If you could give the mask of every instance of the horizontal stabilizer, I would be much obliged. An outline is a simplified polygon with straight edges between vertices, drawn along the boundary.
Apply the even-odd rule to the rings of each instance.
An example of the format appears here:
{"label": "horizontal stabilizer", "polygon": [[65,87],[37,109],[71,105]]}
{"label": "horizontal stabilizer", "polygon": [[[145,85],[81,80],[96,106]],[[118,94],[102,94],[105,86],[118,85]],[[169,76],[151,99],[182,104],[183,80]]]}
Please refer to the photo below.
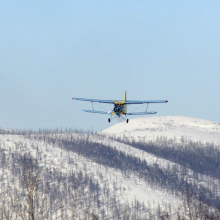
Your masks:
{"label": "horizontal stabilizer", "polygon": [[83,111],[91,113],[105,114],[110,114],[111,116],[112,112],[112,111],[107,112],[101,111],[87,110],[83,109]]}
{"label": "horizontal stabilizer", "polygon": [[133,112],[131,113],[126,113],[126,115],[142,115],[151,114],[155,114],[158,112]]}

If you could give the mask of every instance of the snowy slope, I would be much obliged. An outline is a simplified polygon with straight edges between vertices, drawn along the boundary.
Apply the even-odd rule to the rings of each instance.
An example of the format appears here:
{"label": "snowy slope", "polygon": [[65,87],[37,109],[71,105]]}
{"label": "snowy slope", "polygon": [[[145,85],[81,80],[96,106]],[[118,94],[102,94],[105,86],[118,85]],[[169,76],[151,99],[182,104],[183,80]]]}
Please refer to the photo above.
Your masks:
{"label": "snowy slope", "polygon": [[[179,173],[182,168],[183,170],[183,166],[180,165],[171,161],[158,157],[152,154],[142,150],[136,148],[131,145],[125,144],[111,139],[105,138],[101,136],[91,136],[90,139],[91,143],[93,141],[99,143],[109,146],[129,155],[134,156],[138,158],[143,161],[143,160],[147,160],[148,165],[155,165],[155,164],[162,169],[166,171],[167,167],[171,167],[176,166]],[[132,197],[132,194],[137,196],[136,197],[144,201],[147,201],[144,199],[147,191],[148,198],[147,196],[147,200],[151,202],[154,201],[158,201],[158,202],[162,200],[167,202],[168,200],[173,206],[179,205],[179,202],[177,198],[172,198],[175,200],[171,201],[169,200],[173,197],[170,195],[166,195],[164,198],[164,193],[157,189],[156,191],[152,188],[148,186],[148,190],[144,189],[146,186],[142,187],[133,185],[132,188],[137,189],[129,195]],[[220,186],[220,180],[217,180],[210,182],[210,176],[200,174],[197,179],[194,178],[192,169],[186,168],[185,169],[187,173],[188,174],[184,178],[188,181],[192,181],[201,186],[204,186],[211,189],[212,188],[216,188],[219,184]]]}
{"label": "snowy slope", "polygon": [[154,140],[158,137],[166,137],[169,139],[173,139],[175,138],[178,142],[183,137],[190,141],[199,141],[203,143],[209,143],[220,144],[220,123],[201,119],[181,116],[156,116],[152,117],[145,117],[141,118],[131,119],[128,124],[124,122],[119,123],[112,126],[101,132],[109,135],[114,135],[117,137],[127,137],[128,139],[132,139],[148,141]]}
{"label": "snowy slope", "polygon": [[[122,204],[129,202],[130,204],[136,200],[142,203],[148,204],[149,201],[153,206],[159,204],[173,204],[173,208],[176,208],[181,202],[179,198],[169,193],[165,190],[161,190],[151,187],[134,175],[131,177],[124,177],[121,172],[115,169],[102,166],[82,156],[80,156],[73,152],[68,151],[57,146],[57,147],[47,144],[47,143],[26,139],[21,136],[13,135],[0,135],[0,139],[1,149],[4,149],[6,154],[17,151],[21,154],[30,153],[32,157],[37,158],[37,151],[40,151],[43,156],[39,162],[43,169],[55,169],[61,171],[59,172],[67,173],[73,170],[83,170],[86,168],[87,175],[95,175],[102,187],[107,181],[110,186],[111,191],[117,194],[120,198]],[[101,142],[114,148],[120,149],[124,152],[130,152],[130,154],[134,154],[138,157],[143,155],[143,160],[147,158],[150,164],[156,162],[156,157],[147,153],[143,154],[143,152],[135,148],[131,151],[132,147],[115,141],[105,139],[101,140],[95,136],[91,136],[89,141]],[[5,172],[3,178],[4,180],[8,179],[11,174]],[[72,158],[74,162],[71,164],[68,163],[68,158]],[[158,163],[162,164],[167,163],[162,159]],[[100,174],[103,178],[101,182],[99,178]]]}
{"label": "snowy slope", "polygon": [[[83,133],[73,133],[69,134],[62,133],[58,135],[57,141],[52,144],[43,140],[39,141],[33,139],[25,138],[21,135],[16,135],[0,134],[0,146],[6,156],[16,152],[21,155],[25,153],[30,153],[33,158],[37,158],[41,167],[45,169],[58,171],[64,174],[81,170],[89,176],[93,176],[101,188],[101,192],[100,197],[103,194],[106,183],[109,185],[110,195],[116,194],[122,204],[128,203],[133,204],[135,200],[149,204],[155,208],[159,202],[164,209],[167,204],[171,204],[172,208],[177,208],[182,202],[180,198],[172,194],[166,188],[153,186],[148,184],[144,180],[139,178],[137,173],[134,173],[130,176],[123,175],[120,169],[104,166],[95,162],[91,158],[77,154],[77,153],[62,147],[62,141],[69,140],[70,137],[77,140],[81,139],[85,140],[89,140],[89,143],[97,143],[116,149],[126,155],[138,158],[142,161],[146,160],[148,165],[152,166],[156,165],[165,171],[170,167],[176,166],[176,171],[180,176],[180,170],[183,170],[183,166],[133,147],[130,145],[119,142],[107,137],[113,135],[124,138],[148,141],[156,140],[159,137],[166,137],[169,139],[175,139],[181,141],[183,136],[189,140],[220,144],[220,123],[213,122],[200,119],[176,116],[158,116],[153,117],[138,118],[130,120],[128,124],[123,122],[115,125],[101,132],[108,135],[95,135]],[[207,175],[199,174],[198,177],[194,176],[193,171],[185,167],[184,181],[193,182],[197,185],[206,187],[207,189],[219,191],[216,195],[220,195],[219,185],[220,187],[220,181]],[[0,171],[0,177],[2,178],[1,189],[13,177],[13,173],[7,168],[4,173]],[[19,184],[14,183],[11,187]]]}

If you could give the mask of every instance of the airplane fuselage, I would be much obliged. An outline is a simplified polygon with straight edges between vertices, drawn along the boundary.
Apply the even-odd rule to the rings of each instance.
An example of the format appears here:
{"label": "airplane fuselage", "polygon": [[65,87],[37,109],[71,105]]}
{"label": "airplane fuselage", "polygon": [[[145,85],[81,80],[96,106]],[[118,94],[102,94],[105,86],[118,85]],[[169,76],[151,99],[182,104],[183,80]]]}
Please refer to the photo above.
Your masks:
{"label": "airplane fuselage", "polygon": [[118,102],[120,101],[115,101],[114,104],[113,113],[111,114],[117,115],[120,119],[120,115],[126,115],[127,109],[127,105],[123,102],[125,101]]}

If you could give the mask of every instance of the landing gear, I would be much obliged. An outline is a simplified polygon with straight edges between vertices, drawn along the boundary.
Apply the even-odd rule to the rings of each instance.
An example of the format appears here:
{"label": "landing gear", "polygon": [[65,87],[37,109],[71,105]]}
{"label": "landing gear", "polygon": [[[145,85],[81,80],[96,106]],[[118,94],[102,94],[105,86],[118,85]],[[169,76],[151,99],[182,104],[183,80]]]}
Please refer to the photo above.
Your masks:
{"label": "landing gear", "polygon": [[126,121],[128,124],[129,120],[129,119],[127,119]]}
{"label": "landing gear", "polygon": [[108,120],[109,124],[111,120],[109,117]]}

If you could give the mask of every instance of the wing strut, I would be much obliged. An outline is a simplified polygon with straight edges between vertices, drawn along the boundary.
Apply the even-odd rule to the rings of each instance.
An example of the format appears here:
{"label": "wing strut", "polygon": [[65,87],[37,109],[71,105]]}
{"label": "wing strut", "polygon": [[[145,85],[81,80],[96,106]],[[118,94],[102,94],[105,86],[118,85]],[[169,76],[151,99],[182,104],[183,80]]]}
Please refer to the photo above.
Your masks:
{"label": "wing strut", "polygon": [[147,112],[148,107],[149,103],[147,103],[146,112]]}

